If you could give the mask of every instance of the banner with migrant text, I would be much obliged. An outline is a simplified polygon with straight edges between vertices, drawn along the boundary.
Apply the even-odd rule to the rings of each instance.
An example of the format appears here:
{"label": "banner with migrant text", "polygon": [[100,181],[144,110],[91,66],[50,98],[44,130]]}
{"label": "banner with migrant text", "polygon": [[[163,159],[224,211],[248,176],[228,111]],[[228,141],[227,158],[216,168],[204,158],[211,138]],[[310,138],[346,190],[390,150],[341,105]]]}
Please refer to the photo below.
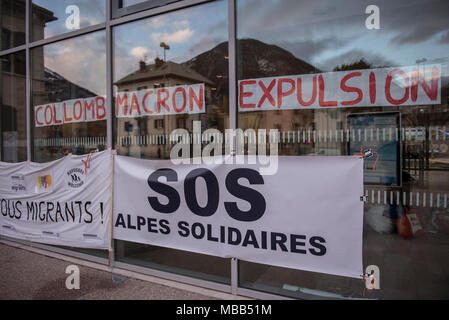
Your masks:
{"label": "banner with migrant text", "polygon": [[191,164],[175,165],[169,160],[146,160],[116,155],[114,167],[114,223],[113,238],[122,240],[142,243],[228,258],[233,257],[247,261],[290,268],[358,278],[363,274],[362,260],[363,204],[361,200],[363,193],[363,160],[354,156],[332,157],[278,157],[278,171],[271,175],[261,175],[261,164],[229,164],[226,157],[202,164]]}
{"label": "banner with migrant text", "polygon": [[70,155],[55,161],[46,163],[23,162],[19,163],[10,163],[0,162],[0,235],[26,240],[56,245],[87,248],[108,249],[110,241],[110,217],[112,197],[112,155],[110,150],[82,156]]}
{"label": "banner with migrant text", "polygon": [[239,80],[239,112],[272,110],[356,107],[393,106],[412,105],[429,105],[441,103],[441,65],[437,64],[402,67],[331,72],[314,74],[309,74]]}

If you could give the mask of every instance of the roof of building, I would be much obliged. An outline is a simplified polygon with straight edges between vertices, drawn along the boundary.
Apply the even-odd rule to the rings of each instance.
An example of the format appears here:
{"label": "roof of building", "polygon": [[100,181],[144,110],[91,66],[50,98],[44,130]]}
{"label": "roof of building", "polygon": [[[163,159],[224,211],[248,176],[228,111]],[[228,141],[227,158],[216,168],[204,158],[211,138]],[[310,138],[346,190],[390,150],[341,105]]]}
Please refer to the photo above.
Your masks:
{"label": "roof of building", "polygon": [[[23,9],[24,10],[26,6],[26,2],[22,0],[2,0],[2,7],[1,9],[5,9],[6,15],[10,15],[13,11],[16,14],[21,13]],[[32,6],[33,14],[37,15],[42,18],[41,21],[46,22],[56,21],[59,18],[55,17],[53,12],[44,8],[33,3]],[[15,9],[17,10],[10,11],[11,7]],[[17,7],[19,10],[16,9]],[[5,8],[3,8],[4,5]]]}
{"label": "roof of building", "polygon": [[145,70],[141,70],[139,69],[133,72],[119,80],[114,84],[119,85],[134,83],[138,83],[143,82],[148,80],[159,79],[164,79],[164,77],[175,77],[188,80],[193,82],[204,83],[211,85],[214,85],[214,83],[208,79],[197,72],[188,67],[187,66],[170,61],[162,61],[160,66],[156,66],[156,64],[145,65]]}

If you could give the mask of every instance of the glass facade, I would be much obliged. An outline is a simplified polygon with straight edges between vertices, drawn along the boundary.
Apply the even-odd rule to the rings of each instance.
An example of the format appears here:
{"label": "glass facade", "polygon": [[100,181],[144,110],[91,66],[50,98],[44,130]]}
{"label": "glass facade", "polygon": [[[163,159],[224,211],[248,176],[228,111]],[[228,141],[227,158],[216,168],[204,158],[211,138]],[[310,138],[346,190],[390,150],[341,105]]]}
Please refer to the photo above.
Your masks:
{"label": "glass facade", "polygon": [[105,22],[106,18],[106,0],[61,0],[57,1],[47,0],[33,0],[32,11],[32,23],[31,36],[33,41],[39,40],[78,30]]}
{"label": "glass facade", "polygon": [[[33,110],[31,109],[33,126],[32,160],[38,162],[45,162],[55,160],[69,153],[76,154],[85,154],[93,150],[104,150],[106,143],[106,119],[104,111],[104,120],[88,122],[84,121],[93,107],[99,109],[100,104],[104,104],[106,92],[106,55],[105,34],[104,30],[31,49],[32,92],[31,103]],[[71,103],[80,105],[76,114],[57,115],[53,107],[58,103]],[[80,117],[79,122],[72,122],[76,117]],[[94,102],[95,106],[89,105]]]}
{"label": "glass facade", "polygon": [[26,69],[25,50],[19,52],[1,57],[0,99],[1,103],[0,115],[1,119],[0,124],[0,131],[1,161],[10,162],[19,162],[27,160],[26,145],[26,98],[23,93],[25,89],[26,81]]}
{"label": "glass facade", "polygon": [[0,49],[4,50],[23,45],[25,44],[25,31],[26,27],[25,14],[26,11],[25,6],[25,0],[19,0],[15,1],[2,1],[0,5],[1,11],[0,10],[1,40]]}
{"label": "glass facade", "polygon": [[[445,267],[449,261],[449,109],[449,28],[447,21],[449,2],[443,0],[377,1],[374,6],[368,1],[227,0],[207,1],[132,1],[100,0],[92,1],[2,0],[1,5],[0,160],[10,162],[55,160],[69,153],[84,154],[109,147],[116,149],[118,154],[143,159],[168,159],[172,146],[166,135],[178,127],[193,133],[193,121],[201,121],[201,131],[217,129],[221,132],[228,128],[279,130],[279,154],[290,157],[351,155],[370,149],[374,155],[365,161],[364,178],[365,195],[363,241],[363,266],[376,265],[380,270],[380,290],[367,291],[363,280],[283,268],[210,256],[167,248],[116,240],[113,247],[116,262],[226,285],[236,293],[255,295],[265,293],[302,299],[303,293],[327,297],[398,299],[449,298],[449,273]],[[165,96],[187,87],[199,85],[204,89],[205,113],[146,113],[145,99],[150,95]],[[386,69],[392,72],[385,85],[386,102],[379,101],[375,83]],[[254,83],[265,93],[254,103],[248,88]],[[105,258],[105,251],[77,250]],[[406,227],[404,221],[413,216],[416,229]],[[335,86],[330,79],[347,76]],[[292,96],[298,108],[287,103]],[[72,106],[72,113],[66,113],[66,106]]]}
{"label": "glass facade", "polygon": [[[113,29],[114,57],[114,98],[116,110],[131,107],[134,97],[158,92],[162,96],[174,88],[197,84],[205,84],[205,113],[195,114],[181,114],[132,117],[123,116],[114,118],[115,146],[117,154],[146,159],[169,159],[172,145],[166,137],[175,129],[180,128],[192,133],[194,121],[201,121],[202,130],[213,128],[223,132],[228,126],[228,116],[229,112],[227,6],[226,0],[213,2],[121,25]],[[124,261],[141,261],[136,263],[164,270],[212,280],[230,284],[230,264],[228,259],[207,256],[166,248],[127,243],[123,241],[116,241],[117,259]],[[143,98],[143,103],[150,100]]]}
{"label": "glass facade", "polygon": [[[239,112],[238,125],[243,129],[277,129],[282,133],[279,154],[292,156],[313,155],[349,155],[367,148],[378,151],[381,159],[374,171],[373,160],[366,160],[365,187],[369,200],[365,206],[365,223],[363,232],[364,266],[376,265],[381,269],[381,290],[375,290],[366,295],[378,298],[437,298],[448,294],[448,273],[444,270],[448,260],[449,239],[447,231],[447,204],[449,173],[449,130],[448,94],[449,58],[448,26],[444,23],[449,6],[448,1],[418,1],[413,3],[397,1],[376,1],[381,11],[380,29],[367,28],[365,9],[370,3],[366,1],[346,1],[339,3],[332,1],[265,1],[261,7],[251,0],[237,0],[237,70],[238,80],[294,75],[319,74],[327,75],[342,71],[414,66],[424,73],[437,63],[441,68],[441,103],[428,105],[396,102],[397,106],[306,109]],[[343,296],[360,298],[364,296],[364,283],[351,279],[253,264],[241,261],[240,266],[240,282],[242,286],[282,294],[296,287],[317,290],[316,294],[335,293]],[[425,233],[416,237],[401,228],[395,220],[405,212],[415,212]],[[338,90],[332,88],[326,98],[337,106]],[[354,87],[364,85],[353,81]]]}

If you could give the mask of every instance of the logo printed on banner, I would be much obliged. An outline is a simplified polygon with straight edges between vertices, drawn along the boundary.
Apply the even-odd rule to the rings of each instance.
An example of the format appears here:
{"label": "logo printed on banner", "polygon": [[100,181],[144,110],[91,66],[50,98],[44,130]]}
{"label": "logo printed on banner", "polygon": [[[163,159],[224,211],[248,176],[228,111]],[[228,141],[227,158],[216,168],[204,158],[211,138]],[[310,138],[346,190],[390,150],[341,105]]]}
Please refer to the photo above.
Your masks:
{"label": "logo printed on banner", "polygon": [[26,190],[26,186],[25,179],[23,174],[16,174],[11,176],[11,190],[18,192],[25,192]]}
{"label": "logo printed on banner", "polygon": [[76,167],[68,170],[67,169],[66,176],[67,186],[73,189],[81,188],[84,184],[85,186],[85,181],[86,177],[85,172],[82,168]]}
{"label": "logo printed on banner", "polygon": [[47,174],[49,175],[38,176],[37,178],[39,189],[40,190],[47,190],[51,187],[52,183],[52,178],[51,174]]}

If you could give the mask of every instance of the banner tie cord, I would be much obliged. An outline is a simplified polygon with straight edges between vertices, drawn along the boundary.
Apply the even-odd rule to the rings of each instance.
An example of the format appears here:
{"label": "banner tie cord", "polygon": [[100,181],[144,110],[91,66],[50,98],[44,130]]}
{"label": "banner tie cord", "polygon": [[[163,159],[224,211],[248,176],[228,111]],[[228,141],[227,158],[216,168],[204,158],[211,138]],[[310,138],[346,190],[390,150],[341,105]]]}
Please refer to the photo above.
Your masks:
{"label": "banner tie cord", "polygon": [[373,171],[377,170],[376,169],[376,166],[379,159],[379,153],[371,150],[369,149],[364,152],[363,149],[363,145],[361,145],[361,149],[360,153],[354,153],[354,155],[359,156],[361,156],[363,159],[371,157],[374,153],[376,155],[376,159],[373,166]]}

